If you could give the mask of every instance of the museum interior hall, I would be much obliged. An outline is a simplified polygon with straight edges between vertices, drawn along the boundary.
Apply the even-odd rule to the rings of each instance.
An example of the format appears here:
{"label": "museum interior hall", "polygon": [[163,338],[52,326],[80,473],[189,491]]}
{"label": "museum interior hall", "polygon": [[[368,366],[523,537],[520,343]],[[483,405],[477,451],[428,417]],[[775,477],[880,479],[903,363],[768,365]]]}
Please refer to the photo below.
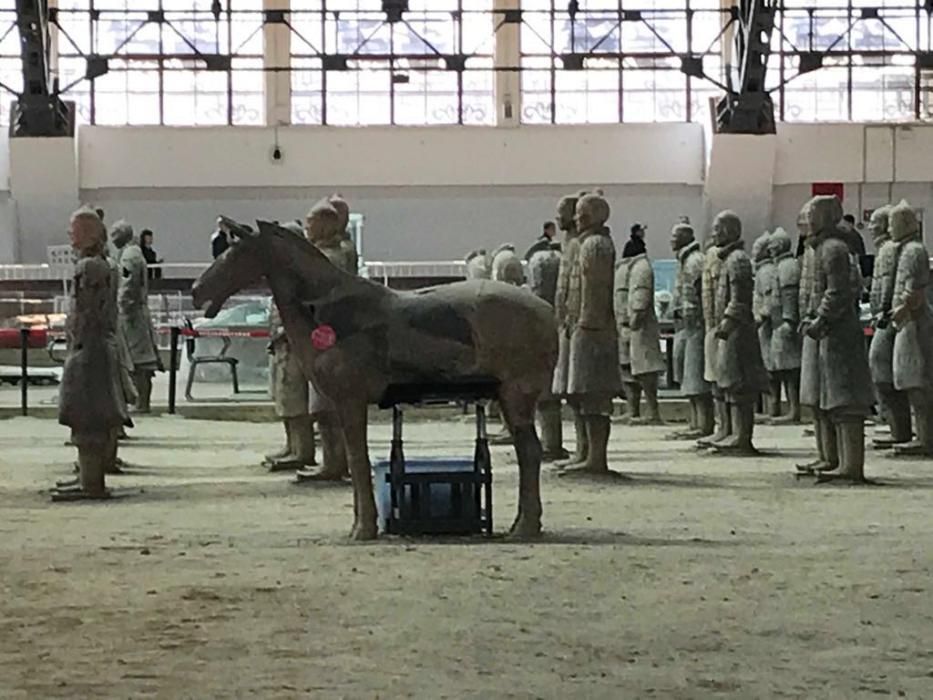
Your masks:
{"label": "museum interior hall", "polygon": [[451,698],[933,698],[933,293],[925,211],[933,208],[933,0],[0,0],[0,698]]}

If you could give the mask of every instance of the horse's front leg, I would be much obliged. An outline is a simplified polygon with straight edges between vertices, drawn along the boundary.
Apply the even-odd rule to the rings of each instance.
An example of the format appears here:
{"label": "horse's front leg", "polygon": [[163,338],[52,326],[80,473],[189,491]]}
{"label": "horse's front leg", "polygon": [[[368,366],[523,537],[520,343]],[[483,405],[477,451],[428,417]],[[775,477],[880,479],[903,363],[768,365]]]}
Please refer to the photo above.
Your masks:
{"label": "horse's front leg", "polygon": [[367,436],[367,405],[365,400],[344,402],[338,406],[346,444],[347,461],[352,480],[354,496],[354,523],[350,538],[357,540],[371,540],[377,538],[377,514],[373,491],[371,469],[368,453]]}

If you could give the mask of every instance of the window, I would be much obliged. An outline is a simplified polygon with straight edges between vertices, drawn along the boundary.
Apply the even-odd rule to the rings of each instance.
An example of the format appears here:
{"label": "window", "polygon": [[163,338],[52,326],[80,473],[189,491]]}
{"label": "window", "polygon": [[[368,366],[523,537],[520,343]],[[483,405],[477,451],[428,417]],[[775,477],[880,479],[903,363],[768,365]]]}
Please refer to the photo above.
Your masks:
{"label": "window", "polygon": [[[262,20],[262,0],[229,0],[217,7],[211,0],[151,0],[145,4],[132,0],[111,0],[102,7],[87,0],[60,0],[55,19],[58,37],[58,75],[64,98],[76,101],[79,122],[118,125],[131,124],[206,125],[227,124],[260,124],[264,122]],[[92,78],[94,67],[102,67],[105,60],[107,69]]]}
{"label": "window", "polygon": [[524,0],[521,45],[523,123],[587,123],[695,120],[709,114],[705,99],[715,86],[684,74],[680,68],[685,54],[700,58],[707,73],[718,77],[723,11],[715,0],[639,0],[638,4],[609,0],[580,0],[578,9],[572,12],[566,4],[545,0]]}
{"label": "window", "polygon": [[389,22],[379,0],[328,0],[325,11],[321,0],[292,0],[288,26],[290,30],[292,120],[298,124],[373,125],[493,124],[495,115],[493,62],[494,30],[491,0],[412,0],[400,21]]}

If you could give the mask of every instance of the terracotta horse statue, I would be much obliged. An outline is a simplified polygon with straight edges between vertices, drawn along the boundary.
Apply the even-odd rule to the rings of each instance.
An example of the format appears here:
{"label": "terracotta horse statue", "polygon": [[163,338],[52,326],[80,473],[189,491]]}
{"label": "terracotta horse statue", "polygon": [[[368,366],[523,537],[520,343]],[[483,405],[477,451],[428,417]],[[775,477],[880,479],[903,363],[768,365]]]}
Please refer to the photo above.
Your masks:
{"label": "terracotta horse statue", "polygon": [[367,405],[378,403],[390,386],[414,383],[447,384],[484,378],[497,383],[500,406],[513,434],[520,475],[518,513],[510,531],[519,538],[540,534],[542,510],[539,487],[541,448],[534,424],[536,402],[551,380],[557,352],[557,332],[552,308],[527,290],[489,280],[471,280],[404,292],[344,273],[329,262],[311,243],[272,223],[257,221],[258,230],[224,219],[235,243],[197,280],[192,291],[195,307],[207,306],[206,315],[212,318],[230,296],[266,278],[292,347],[296,349],[305,377],[334,405],[343,427],[354,492],[354,522],[351,538],[370,539],[377,537],[376,513],[367,445]]}

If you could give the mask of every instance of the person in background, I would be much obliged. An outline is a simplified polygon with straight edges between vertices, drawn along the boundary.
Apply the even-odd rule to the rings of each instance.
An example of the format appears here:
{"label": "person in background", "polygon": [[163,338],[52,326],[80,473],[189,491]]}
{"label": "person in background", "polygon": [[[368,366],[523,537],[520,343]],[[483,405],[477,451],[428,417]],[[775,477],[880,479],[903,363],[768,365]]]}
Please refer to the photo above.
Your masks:
{"label": "person in background", "polygon": [[150,280],[161,279],[162,275],[161,268],[153,266],[163,262],[158,256],[152,246],[154,234],[150,229],[145,229],[141,232],[140,243],[141,249],[147,265],[148,277]]}
{"label": "person in background", "polygon": [[529,248],[525,254],[524,259],[527,263],[536,253],[550,251],[556,235],[556,225],[554,221],[546,221],[543,226],[543,232],[536,240],[534,244]]}
{"label": "person in background", "polygon": [[849,247],[850,253],[857,256],[860,262],[866,255],[866,250],[864,242],[860,232],[856,229],[856,220],[854,216],[850,214],[846,214],[838,226],[843,233],[843,237]]}
{"label": "person in background", "polygon": [[216,229],[211,238],[211,247],[213,259],[216,259],[221,255],[229,248],[230,244],[226,232],[219,228]]}
{"label": "person in background", "polygon": [[646,252],[645,238],[646,232],[646,226],[640,223],[634,223],[630,230],[630,238],[625,244],[622,255],[623,258],[628,258],[636,256]]}

